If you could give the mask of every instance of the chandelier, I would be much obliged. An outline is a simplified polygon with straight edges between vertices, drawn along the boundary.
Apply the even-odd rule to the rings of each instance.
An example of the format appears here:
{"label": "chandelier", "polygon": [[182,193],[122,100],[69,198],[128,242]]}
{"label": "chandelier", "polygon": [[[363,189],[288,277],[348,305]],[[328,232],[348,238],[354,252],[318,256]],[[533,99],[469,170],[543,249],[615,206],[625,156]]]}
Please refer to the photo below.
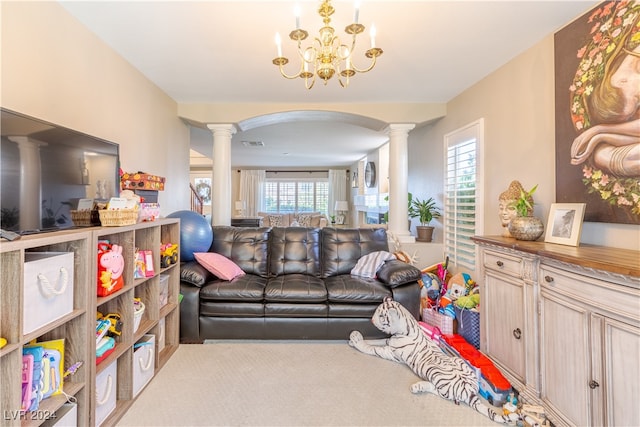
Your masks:
{"label": "chandelier", "polygon": [[303,48],[302,43],[308,36],[308,32],[300,28],[299,12],[296,7],[296,27],[289,35],[290,39],[297,43],[297,51],[300,61],[300,66],[297,73],[289,75],[284,71],[284,66],[290,61],[282,53],[281,39],[279,33],[276,34],[276,41],[278,56],[271,62],[278,67],[282,76],[288,79],[303,78],[307,89],[311,89],[314,85],[317,77],[323,80],[325,85],[336,74],[341,87],[349,86],[349,79],[357,73],[364,73],[370,71],[375,66],[377,57],[382,54],[383,50],[375,46],[376,31],[373,25],[370,32],[371,46],[365,53],[366,57],[370,59],[370,64],[365,68],[357,68],[353,60],[353,53],[355,48],[357,35],[363,32],[365,28],[362,24],[358,23],[359,9],[357,5],[354,14],[354,23],[345,27],[345,32],[351,36],[350,45],[343,44],[338,36],[336,36],[334,28],[330,26],[331,16],[335,11],[330,0],[323,0],[318,10],[318,14],[323,18],[324,25],[319,31],[319,35],[315,37],[313,43]]}

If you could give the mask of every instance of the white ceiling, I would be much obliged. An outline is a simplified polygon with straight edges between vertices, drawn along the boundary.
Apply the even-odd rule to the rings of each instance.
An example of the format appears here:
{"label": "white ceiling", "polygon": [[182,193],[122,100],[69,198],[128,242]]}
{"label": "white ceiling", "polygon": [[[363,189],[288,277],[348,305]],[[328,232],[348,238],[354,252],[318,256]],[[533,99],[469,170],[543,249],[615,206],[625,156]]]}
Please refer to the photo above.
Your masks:
{"label": "white ceiling", "polygon": [[[287,36],[295,25],[294,10],[296,1],[175,1],[60,1],[65,8],[178,103],[295,103],[299,105],[325,103],[445,103],[487,75],[595,5],[597,1],[361,1],[360,20],[367,28],[355,52],[364,61],[363,51],[369,46],[368,29],[373,21],[377,29],[376,44],[385,51],[372,72],[353,77],[348,88],[341,88],[335,78],[325,86],[319,82],[308,92],[301,79],[285,80],[271,61],[276,55],[274,36],[279,31],[283,39],[283,55],[293,58],[293,44]],[[386,141],[384,135],[352,121],[341,122],[299,117],[294,121],[259,127],[237,133],[233,138],[232,166],[294,166],[301,167],[349,165]],[[319,1],[298,0],[301,13],[301,26],[314,36],[322,23],[316,11]],[[353,21],[354,1],[333,1],[335,12],[331,23],[342,37],[344,27]],[[211,134],[207,131],[193,130],[191,147],[206,155],[211,153]],[[262,140],[266,146],[261,149],[242,149],[242,140]]]}

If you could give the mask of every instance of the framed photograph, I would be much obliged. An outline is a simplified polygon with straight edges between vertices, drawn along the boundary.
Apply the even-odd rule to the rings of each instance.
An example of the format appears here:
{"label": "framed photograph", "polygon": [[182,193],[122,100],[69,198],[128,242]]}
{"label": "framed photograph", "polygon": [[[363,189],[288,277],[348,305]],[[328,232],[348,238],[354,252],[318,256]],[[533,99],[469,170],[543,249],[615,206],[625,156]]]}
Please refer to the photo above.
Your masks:
{"label": "framed photograph", "polygon": [[545,242],[561,244],[572,246],[577,246],[579,245],[586,203],[553,203],[550,209],[547,227],[545,237]]}

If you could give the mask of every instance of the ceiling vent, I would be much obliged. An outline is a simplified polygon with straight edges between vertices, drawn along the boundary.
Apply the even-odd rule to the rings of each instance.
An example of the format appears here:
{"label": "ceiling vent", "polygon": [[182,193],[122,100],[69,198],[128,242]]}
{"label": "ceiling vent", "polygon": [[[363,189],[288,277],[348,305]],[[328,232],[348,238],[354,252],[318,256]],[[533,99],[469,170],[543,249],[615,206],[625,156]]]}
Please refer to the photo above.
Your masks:
{"label": "ceiling vent", "polygon": [[262,141],[248,141],[244,140],[246,141],[242,141],[242,144],[247,147],[264,147],[264,142]]}

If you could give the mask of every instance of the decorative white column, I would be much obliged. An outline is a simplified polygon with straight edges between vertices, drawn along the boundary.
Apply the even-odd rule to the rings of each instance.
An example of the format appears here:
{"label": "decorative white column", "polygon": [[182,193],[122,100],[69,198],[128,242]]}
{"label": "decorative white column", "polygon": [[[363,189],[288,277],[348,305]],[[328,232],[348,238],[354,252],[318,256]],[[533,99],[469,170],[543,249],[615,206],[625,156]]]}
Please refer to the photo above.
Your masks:
{"label": "decorative white column", "polygon": [[415,237],[411,235],[408,229],[408,224],[409,218],[407,209],[408,193],[408,134],[415,126],[415,124],[390,124],[386,130],[390,138],[389,147],[389,217],[388,230],[394,234],[401,243],[411,243],[415,242]]}
{"label": "decorative white column", "polygon": [[41,169],[40,146],[46,144],[39,141],[34,140],[26,136],[9,136],[8,139],[18,145],[20,160],[20,175],[19,184],[20,203],[19,201],[20,222],[19,226],[20,230],[33,230],[42,228],[41,219],[41,209],[34,209],[34,207],[41,207],[42,198],[40,182],[41,180]]}
{"label": "decorative white column", "polygon": [[212,225],[231,225],[231,139],[236,130],[235,126],[231,124],[217,124],[207,126],[213,132],[213,159],[211,208],[212,216]]}

